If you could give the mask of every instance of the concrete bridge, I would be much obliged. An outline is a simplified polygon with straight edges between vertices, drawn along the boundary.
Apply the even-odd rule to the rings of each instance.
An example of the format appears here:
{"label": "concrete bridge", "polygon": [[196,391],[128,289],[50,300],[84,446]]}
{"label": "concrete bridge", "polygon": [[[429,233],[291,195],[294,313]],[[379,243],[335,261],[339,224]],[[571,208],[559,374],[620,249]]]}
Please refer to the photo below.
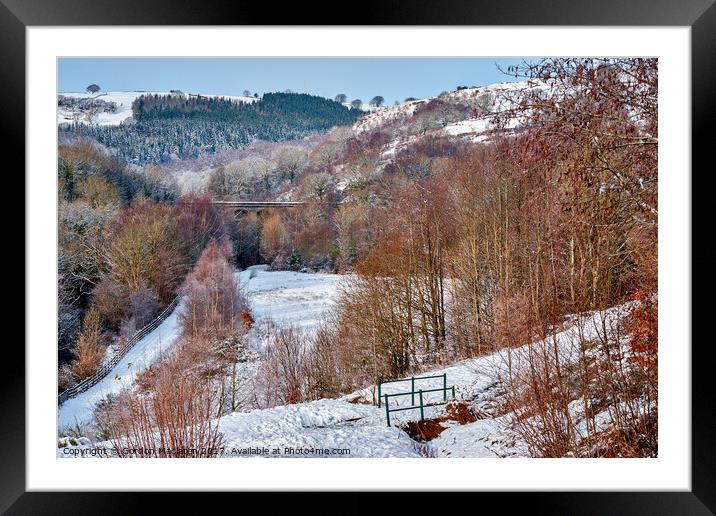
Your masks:
{"label": "concrete bridge", "polygon": [[310,203],[299,201],[237,201],[211,200],[212,205],[223,207],[240,210],[257,210],[275,208],[289,208],[305,206]]}
{"label": "concrete bridge", "polygon": [[[309,206],[315,202],[299,201],[249,201],[221,200],[211,199],[210,202],[214,206],[226,208],[237,211],[255,211],[259,212],[272,209],[283,209]],[[342,202],[321,202],[318,204],[328,204],[334,206],[338,206]],[[193,204],[194,201],[179,200],[179,203]]]}

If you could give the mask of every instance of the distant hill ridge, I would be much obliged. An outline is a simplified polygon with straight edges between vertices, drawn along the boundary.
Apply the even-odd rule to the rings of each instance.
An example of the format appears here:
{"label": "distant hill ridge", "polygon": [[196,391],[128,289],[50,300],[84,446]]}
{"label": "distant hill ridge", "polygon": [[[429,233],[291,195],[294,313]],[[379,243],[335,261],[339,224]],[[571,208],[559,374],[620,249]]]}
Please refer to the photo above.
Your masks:
{"label": "distant hill ridge", "polygon": [[107,147],[116,149],[119,158],[135,164],[160,163],[175,159],[193,158],[227,148],[237,148],[248,144],[255,140],[279,141],[299,139],[336,126],[353,124],[364,112],[322,97],[300,93],[266,93],[257,101],[249,103],[221,97],[190,96],[179,94],[146,94],[135,97],[131,105],[132,118],[119,125],[104,125],[75,122],[61,125],[60,130],[95,139]]}

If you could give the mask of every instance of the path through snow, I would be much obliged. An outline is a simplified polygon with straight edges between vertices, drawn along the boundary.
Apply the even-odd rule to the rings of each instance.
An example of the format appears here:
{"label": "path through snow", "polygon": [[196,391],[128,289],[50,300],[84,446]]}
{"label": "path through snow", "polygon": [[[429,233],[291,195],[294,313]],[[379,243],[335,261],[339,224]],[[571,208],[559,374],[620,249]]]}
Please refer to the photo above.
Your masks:
{"label": "path through snow", "polygon": [[95,404],[109,394],[118,392],[125,387],[132,385],[137,374],[145,370],[160,357],[162,353],[172,348],[179,336],[179,329],[177,315],[183,303],[179,303],[176,309],[154,330],[138,342],[134,346],[106,377],[86,391],[68,400],[59,407],[58,416],[58,424],[60,431],[68,426],[90,423]]}

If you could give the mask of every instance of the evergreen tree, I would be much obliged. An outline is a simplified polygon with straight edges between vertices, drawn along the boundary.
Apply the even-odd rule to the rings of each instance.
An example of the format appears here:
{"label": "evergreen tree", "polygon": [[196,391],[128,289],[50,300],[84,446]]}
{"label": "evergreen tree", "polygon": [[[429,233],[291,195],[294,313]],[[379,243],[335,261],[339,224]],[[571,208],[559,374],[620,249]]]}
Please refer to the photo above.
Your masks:
{"label": "evergreen tree", "polygon": [[325,98],[306,94],[284,93],[267,93],[257,102],[249,103],[218,97],[166,95],[149,94],[138,97],[132,104],[133,118],[132,123],[109,126],[89,125],[77,123],[59,129],[81,136],[92,138],[106,146],[117,150],[117,157],[125,161],[140,165],[165,162],[175,158],[192,158],[226,149],[240,148],[255,140],[278,141],[294,140],[338,126],[351,124],[364,113],[358,109],[349,108]]}

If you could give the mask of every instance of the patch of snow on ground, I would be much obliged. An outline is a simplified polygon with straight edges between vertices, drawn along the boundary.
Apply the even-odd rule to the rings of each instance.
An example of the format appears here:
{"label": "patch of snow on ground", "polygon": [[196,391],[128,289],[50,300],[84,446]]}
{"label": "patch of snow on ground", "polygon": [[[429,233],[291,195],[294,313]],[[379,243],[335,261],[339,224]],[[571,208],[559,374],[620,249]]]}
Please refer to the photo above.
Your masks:
{"label": "patch of snow on ground", "polygon": [[289,271],[269,271],[265,264],[250,267],[239,273],[239,282],[248,297],[251,307],[251,312],[257,323],[249,335],[249,340],[257,351],[263,351],[266,345],[265,330],[267,325],[282,328],[293,327],[300,330],[311,331],[317,329],[324,317],[335,304],[346,278],[340,275],[317,273],[305,273]]}
{"label": "patch of snow on ground", "polygon": [[488,116],[483,118],[464,120],[449,124],[442,129],[449,135],[454,136],[468,134],[480,134],[490,129],[490,120]]}
{"label": "patch of snow on ground", "polygon": [[451,425],[430,443],[435,455],[439,457],[454,457],[487,458],[527,456],[526,446],[520,445],[514,437],[510,435],[508,422],[503,418],[496,418],[492,419],[483,419],[463,425]]}
{"label": "patch of snow on ground", "polygon": [[[386,427],[381,409],[372,406],[355,404],[340,400],[325,399],[311,402],[243,413],[234,413],[221,419],[219,426],[225,437],[225,457],[241,455],[235,451],[250,448],[279,448],[281,457],[420,457],[418,447],[405,433],[394,427]],[[349,454],[340,454],[343,449],[350,450]]]}

